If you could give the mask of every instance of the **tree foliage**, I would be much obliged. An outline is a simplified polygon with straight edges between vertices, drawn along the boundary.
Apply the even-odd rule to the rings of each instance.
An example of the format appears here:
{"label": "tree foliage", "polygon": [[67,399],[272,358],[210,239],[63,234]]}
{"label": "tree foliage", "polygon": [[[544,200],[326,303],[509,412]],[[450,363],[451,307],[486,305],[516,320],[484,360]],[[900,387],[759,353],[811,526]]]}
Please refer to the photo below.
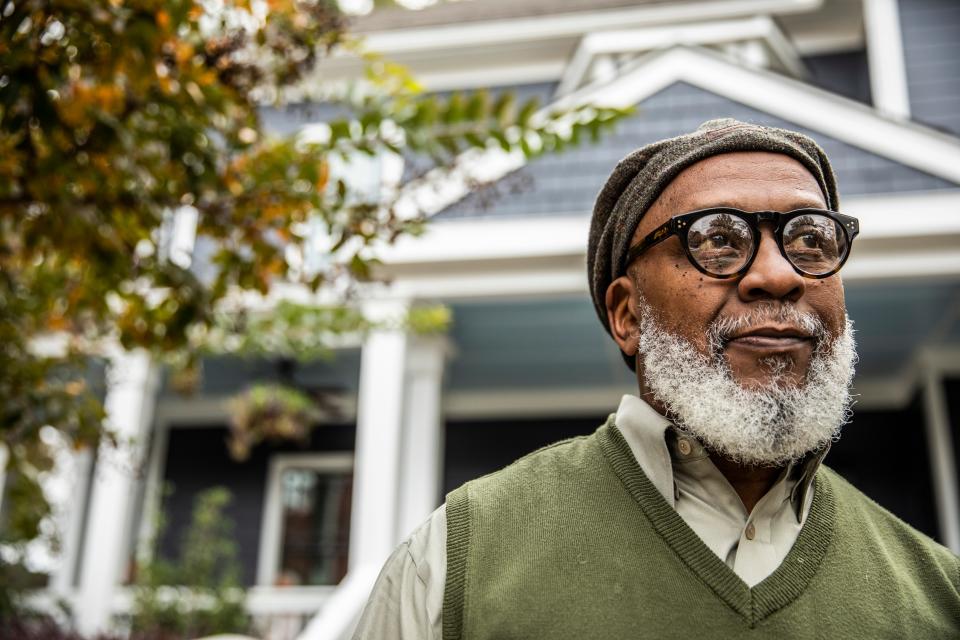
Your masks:
{"label": "tree foliage", "polygon": [[[368,52],[347,34],[347,21],[330,0],[0,0],[0,433],[9,452],[8,484],[26,498],[9,501],[1,542],[10,543],[34,538],[46,508],[36,486],[51,461],[40,431],[51,425],[75,448],[94,445],[104,437],[103,410],[84,379],[85,360],[111,343],[163,353],[197,353],[225,334],[243,334],[224,305],[244,291],[264,295],[280,281],[339,294],[334,308],[348,309],[354,285],[372,277],[376,247],[422,229],[423,217],[397,208],[399,189],[362,194],[341,170],[360,155],[377,159],[392,154],[419,158],[439,176],[456,169],[465,150],[497,148],[534,155],[577,143],[584,133],[596,137],[623,113],[617,110],[578,106],[561,113],[545,113],[534,103],[516,104],[511,94],[425,95],[405,70]],[[366,79],[326,96],[343,103],[342,117],[330,119],[313,138],[268,136],[261,118],[263,106],[281,106],[324,85],[318,63],[334,49],[353,52],[365,61]],[[178,210],[195,215],[197,242],[213,248],[205,275],[169,248]],[[319,336],[364,326],[355,311],[295,312]],[[311,266],[303,260],[303,244],[310,228],[325,238],[324,260]],[[271,343],[262,336],[251,340],[256,347]]]}

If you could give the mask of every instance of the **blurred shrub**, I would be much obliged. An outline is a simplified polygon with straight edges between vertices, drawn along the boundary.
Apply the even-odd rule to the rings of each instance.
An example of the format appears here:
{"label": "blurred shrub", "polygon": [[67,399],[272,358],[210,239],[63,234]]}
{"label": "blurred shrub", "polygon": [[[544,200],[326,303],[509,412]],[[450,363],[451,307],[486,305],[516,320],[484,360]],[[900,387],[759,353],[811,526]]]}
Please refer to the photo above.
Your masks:
{"label": "blurred shrub", "polygon": [[131,616],[131,640],[184,640],[219,633],[245,633],[251,624],[244,607],[244,591],[241,586],[237,547],[233,537],[234,523],[223,513],[232,499],[228,489],[215,487],[198,494],[195,500],[191,523],[185,533],[178,558],[172,561],[160,557],[154,548],[153,558],[139,567]]}

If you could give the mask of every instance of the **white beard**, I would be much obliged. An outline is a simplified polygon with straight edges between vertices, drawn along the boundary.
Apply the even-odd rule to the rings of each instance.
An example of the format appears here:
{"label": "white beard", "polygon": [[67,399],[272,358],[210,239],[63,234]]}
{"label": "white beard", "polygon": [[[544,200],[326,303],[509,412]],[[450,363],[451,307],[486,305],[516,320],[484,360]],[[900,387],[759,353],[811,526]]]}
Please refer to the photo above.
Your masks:
{"label": "white beard", "polygon": [[[798,460],[838,438],[842,425],[849,421],[852,403],[849,389],[857,359],[851,321],[847,317],[844,331],[832,341],[819,318],[811,314],[800,314],[792,305],[762,306],[747,317],[719,319],[710,326],[708,337],[713,359],[703,355],[688,341],[669,332],[656,320],[654,310],[641,298],[639,348],[648,388],[664,406],[677,427],[691,434],[710,450],[737,463],[756,466],[778,466]],[[811,332],[817,342],[804,382],[799,385],[781,384],[780,375],[792,367],[792,360],[772,357],[766,364],[774,382],[756,389],[746,389],[735,381],[722,352],[723,341],[738,330],[759,324],[763,319],[788,321]]]}

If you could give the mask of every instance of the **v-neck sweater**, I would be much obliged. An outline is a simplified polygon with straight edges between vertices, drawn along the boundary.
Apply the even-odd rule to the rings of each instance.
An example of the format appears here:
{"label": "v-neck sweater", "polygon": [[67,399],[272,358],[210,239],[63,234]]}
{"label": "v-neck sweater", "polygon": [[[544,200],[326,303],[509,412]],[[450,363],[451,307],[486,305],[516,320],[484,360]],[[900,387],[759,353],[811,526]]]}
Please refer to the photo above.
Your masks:
{"label": "v-neck sweater", "polygon": [[447,497],[447,573],[443,613],[444,640],[494,638],[670,638],[705,637],[960,638],[960,564],[957,557],[882,509],[824,466],[816,473],[814,497],[804,527],[780,567],[755,587],[749,587],[701,541],[644,474],[612,420],[590,436],[568,440],[537,451],[501,471],[468,483]]}

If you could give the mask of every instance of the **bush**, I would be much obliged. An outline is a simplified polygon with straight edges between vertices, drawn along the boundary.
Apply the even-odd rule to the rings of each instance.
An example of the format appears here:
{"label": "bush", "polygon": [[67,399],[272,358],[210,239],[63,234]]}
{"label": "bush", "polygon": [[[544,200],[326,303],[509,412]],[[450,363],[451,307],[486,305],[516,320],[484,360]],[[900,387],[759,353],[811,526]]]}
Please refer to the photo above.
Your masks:
{"label": "bush", "polygon": [[245,633],[251,624],[244,607],[244,592],[241,585],[236,543],[232,537],[234,525],[223,513],[231,499],[230,492],[221,486],[199,493],[195,500],[191,524],[186,532],[178,559],[174,562],[160,558],[154,545],[154,557],[140,568],[135,586],[134,604],[131,614],[131,638],[137,640],[183,640],[221,633]]}

